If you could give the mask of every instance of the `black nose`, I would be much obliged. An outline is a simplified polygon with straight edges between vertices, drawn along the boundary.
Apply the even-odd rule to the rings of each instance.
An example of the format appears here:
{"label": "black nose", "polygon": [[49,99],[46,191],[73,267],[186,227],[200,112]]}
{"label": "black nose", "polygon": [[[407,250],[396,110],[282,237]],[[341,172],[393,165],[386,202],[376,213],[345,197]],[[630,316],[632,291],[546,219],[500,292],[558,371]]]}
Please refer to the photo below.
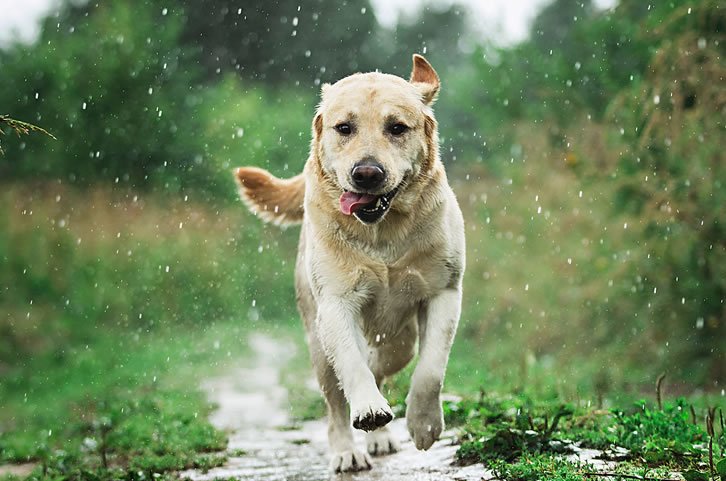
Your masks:
{"label": "black nose", "polygon": [[386,174],[383,168],[379,163],[366,161],[367,162],[360,162],[354,166],[351,173],[353,184],[358,188],[364,190],[372,190],[381,186],[385,180]]}

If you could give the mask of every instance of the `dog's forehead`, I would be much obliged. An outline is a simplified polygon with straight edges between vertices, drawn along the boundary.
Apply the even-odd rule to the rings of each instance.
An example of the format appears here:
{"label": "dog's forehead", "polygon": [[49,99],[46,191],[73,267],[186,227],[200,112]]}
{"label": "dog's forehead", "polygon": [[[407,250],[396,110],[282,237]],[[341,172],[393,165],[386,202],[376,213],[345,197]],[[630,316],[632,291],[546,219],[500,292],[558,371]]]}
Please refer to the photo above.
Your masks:
{"label": "dog's forehead", "polygon": [[357,74],[347,77],[324,89],[321,104],[322,110],[335,114],[344,114],[348,112],[362,115],[368,112],[376,112],[381,115],[397,115],[414,116],[421,111],[424,107],[420,94],[408,81],[396,76],[374,72],[365,74]]}

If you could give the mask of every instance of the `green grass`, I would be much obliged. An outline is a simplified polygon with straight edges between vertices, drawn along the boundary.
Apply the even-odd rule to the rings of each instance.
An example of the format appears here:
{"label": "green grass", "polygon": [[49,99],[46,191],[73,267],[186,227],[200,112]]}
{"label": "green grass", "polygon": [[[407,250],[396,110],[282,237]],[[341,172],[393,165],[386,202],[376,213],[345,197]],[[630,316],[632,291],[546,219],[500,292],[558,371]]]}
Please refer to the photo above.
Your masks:
{"label": "green grass", "polygon": [[225,457],[215,453],[225,448],[225,435],[215,430],[206,420],[212,408],[198,388],[203,377],[219,371],[234,357],[238,359],[245,352],[244,329],[236,324],[212,325],[202,333],[162,331],[140,336],[116,336],[97,341],[93,347],[69,350],[62,362],[55,359],[37,360],[30,369],[18,371],[3,383],[0,393],[4,408],[0,416],[0,462],[38,462],[34,477],[48,479],[92,475],[105,479],[132,479],[189,467],[208,467],[221,462]]}
{"label": "green grass", "polygon": [[40,186],[11,185],[3,188],[0,216],[0,345],[0,463],[36,462],[35,479],[97,478],[102,479],[138,479],[189,467],[210,467],[224,461],[225,436],[206,422],[211,408],[199,388],[203,376],[212,375],[246,354],[246,335],[252,330],[272,328],[271,318],[285,326],[295,305],[277,302],[280,295],[292,297],[292,286],[277,279],[290,273],[290,265],[278,257],[262,256],[253,264],[245,260],[295,239],[276,230],[269,232],[237,205],[217,207],[185,201],[146,197],[136,192],[98,189],[78,190],[48,184]]}
{"label": "green grass", "polygon": [[704,409],[693,405],[684,399],[664,403],[662,409],[644,400],[626,408],[605,410],[561,404],[559,399],[532,398],[525,395],[497,396],[490,393],[475,400],[466,399],[458,403],[444,403],[447,423],[460,426],[463,432],[462,443],[457,453],[457,459],[464,464],[481,462],[503,475],[502,479],[537,479],[530,476],[549,474],[548,479],[582,479],[583,473],[596,471],[591,467],[584,467],[562,461],[562,456],[574,452],[573,446],[599,449],[612,459],[620,461],[619,469],[625,474],[636,474],[645,470],[706,473],[711,463],[708,446],[711,442],[714,466],[726,458],[726,432],[719,418],[715,422],[712,437],[703,421]]}

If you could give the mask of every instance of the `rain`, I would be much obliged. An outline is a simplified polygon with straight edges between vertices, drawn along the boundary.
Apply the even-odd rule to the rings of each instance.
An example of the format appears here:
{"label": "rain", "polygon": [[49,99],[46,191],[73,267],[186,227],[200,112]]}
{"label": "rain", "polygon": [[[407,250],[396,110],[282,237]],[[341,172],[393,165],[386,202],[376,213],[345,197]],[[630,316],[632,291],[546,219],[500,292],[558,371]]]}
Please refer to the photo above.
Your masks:
{"label": "rain", "polygon": [[[176,480],[556,480],[625,479],[726,480],[726,159],[724,148],[726,13],[718,0],[491,0],[217,0],[32,0],[0,0],[0,479]],[[316,125],[324,90],[357,72],[391,73],[417,92],[415,113],[435,117],[392,130],[389,109],[379,130],[359,141],[356,122]],[[427,253],[425,270],[399,246],[453,239],[452,228],[415,232],[378,246],[373,240],[406,223],[435,187],[422,161],[432,155],[464,218],[465,251]],[[346,276],[370,274],[360,261],[320,286],[318,275],[326,247],[318,236],[310,172],[326,180],[334,215],[324,224],[342,247],[334,261],[345,266],[364,258],[374,264],[376,283],[340,293],[343,307],[361,304],[353,317],[341,308],[334,330],[324,333],[323,293],[346,287]],[[446,375],[421,414],[418,383],[429,366],[423,338],[447,319],[427,319],[438,294],[461,290],[461,314],[437,334],[456,333],[448,357],[436,364]],[[355,428],[357,399],[334,352],[336,337],[354,339],[346,356],[364,361],[355,387],[369,384],[391,414],[370,433]],[[276,202],[253,212],[237,167],[261,168],[288,187],[305,171],[299,206]],[[351,190],[331,164],[379,161],[387,183],[393,176],[385,153],[397,167],[413,160],[386,194]],[[349,406],[350,449],[337,448],[325,395],[339,386]],[[373,367],[384,350],[403,352],[404,320],[420,335],[410,362],[376,380]],[[430,102],[416,79],[411,55],[423,55],[441,81]],[[355,143],[385,146],[356,160],[336,153]],[[338,381],[333,388],[314,373],[316,349]],[[345,107],[362,119],[384,92],[375,91],[365,106],[349,100]],[[300,275],[310,282],[315,314],[305,327],[306,293]],[[428,450],[417,449],[422,430],[437,438]],[[388,311],[400,316],[393,323],[369,324]],[[380,216],[367,223],[359,208]],[[385,107],[395,109],[406,103],[402,96]]]}

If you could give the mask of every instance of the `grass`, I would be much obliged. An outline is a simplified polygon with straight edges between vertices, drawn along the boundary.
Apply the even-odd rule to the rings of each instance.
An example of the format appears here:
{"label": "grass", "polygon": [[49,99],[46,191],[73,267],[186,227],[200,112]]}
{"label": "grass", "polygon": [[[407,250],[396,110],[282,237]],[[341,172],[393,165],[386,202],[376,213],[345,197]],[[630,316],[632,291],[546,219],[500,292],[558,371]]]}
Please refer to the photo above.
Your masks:
{"label": "grass", "polygon": [[246,335],[250,330],[272,328],[267,319],[288,319],[294,307],[276,301],[281,292],[291,296],[291,288],[276,279],[290,270],[284,260],[262,256],[257,264],[244,261],[268,248],[284,245],[289,236],[269,233],[239,207],[209,206],[182,199],[172,201],[128,191],[68,189],[59,184],[3,186],[0,217],[0,346],[0,463],[37,462],[32,479],[145,479],[189,467],[210,467],[224,461],[225,436],[206,422],[211,408],[198,387],[203,376],[208,376],[246,353]]}
{"label": "grass", "polygon": [[208,423],[207,416],[212,408],[198,388],[202,378],[222,368],[232,357],[244,354],[244,329],[234,324],[219,324],[199,333],[161,331],[146,335],[109,337],[85,348],[69,349],[62,362],[52,358],[34,361],[31,370],[19,370],[3,383],[0,393],[4,408],[0,416],[0,462],[37,462],[38,466],[32,477],[40,479],[60,479],[89,476],[105,479],[140,479],[169,471],[192,467],[209,467],[224,461],[224,455],[214,453],[224,449],[227,438]]}
{"label": "grass", "polygon": [[[565,461],[566,455],[575,453],[575,448],[593,448],[603,451],[603,458],[618,461],[619,474],[636,475],[645,471],[709,473],[711,466],[715,469],[721,463],[726,464],[726,433],[723,423],[714,427],[712,436],[703,421],[704,410],[681,398],[663,404],[661,410],[653,403],[640,401],[627,408],[606,410],[562,404],[558,398],[547,400],[520,395],[498,396],[489,393],[476,400],[466,399],[460,402],[444,404],[447,423],[460,426],[463,432],[461,445],[457,453],[457,459],[464,464],[479,462],[486,464],[502,479],[529,480],[547,474],[549,479],[563,480],[580,479],[599,470]],[[708,444],[712,444],[712,455],[709,455]]]}

